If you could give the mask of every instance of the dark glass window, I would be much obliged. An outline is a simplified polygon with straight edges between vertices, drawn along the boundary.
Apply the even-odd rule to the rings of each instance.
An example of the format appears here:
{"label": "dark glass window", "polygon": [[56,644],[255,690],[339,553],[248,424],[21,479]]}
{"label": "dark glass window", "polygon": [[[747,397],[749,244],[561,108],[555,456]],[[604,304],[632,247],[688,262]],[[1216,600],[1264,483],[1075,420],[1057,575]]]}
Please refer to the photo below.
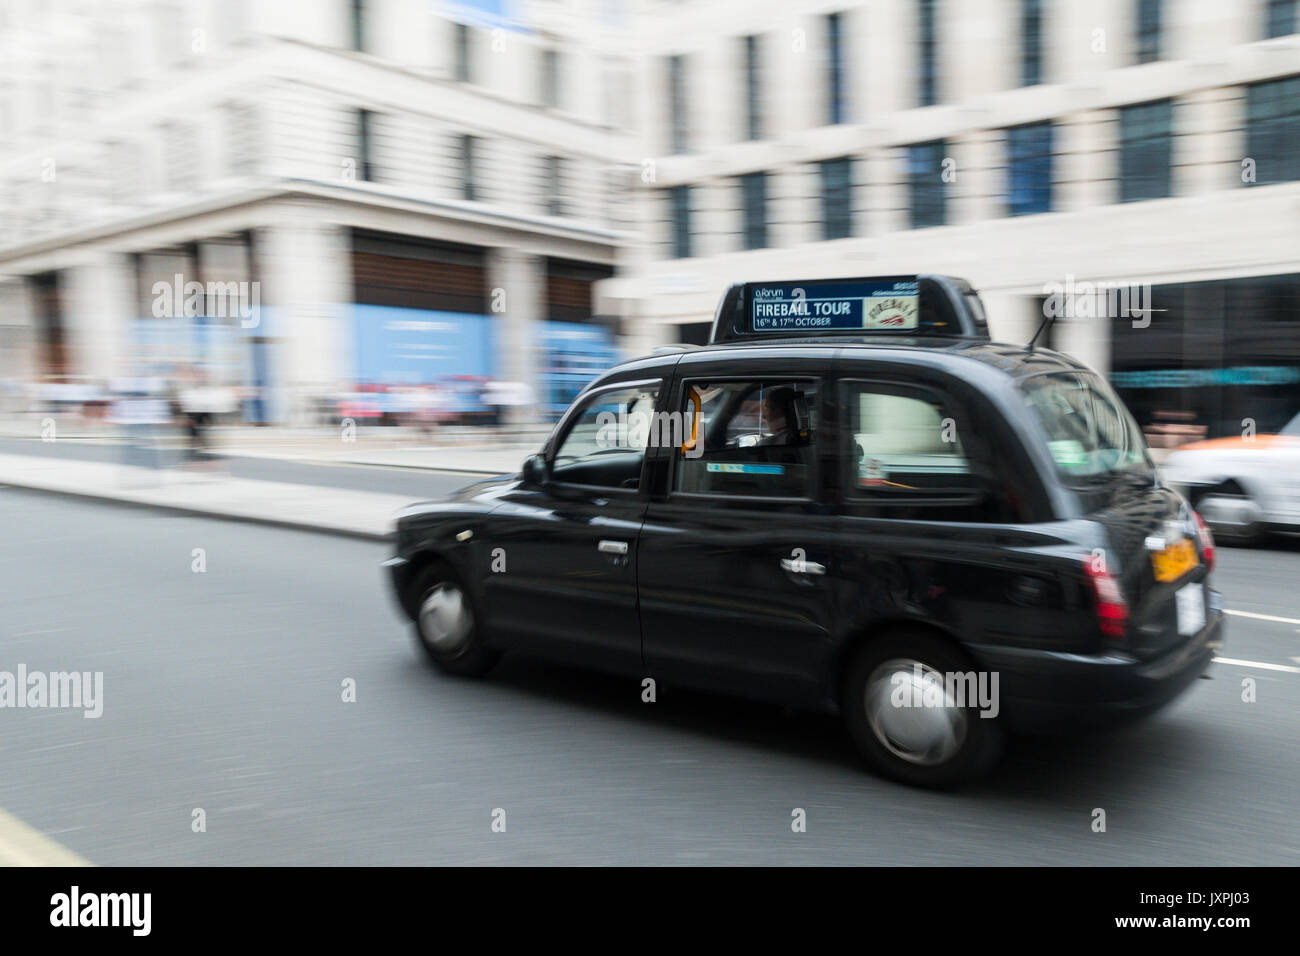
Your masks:
{"label": "dark glass window", "polygon": [[1042,0],[1022,0],[1021,9],[1021,32],[1022,58],[1021,81],[1023,86],[1039,85],[1042,81]]}
{"label": "dark glass window", "polygon": [[852,183],[853,163],[851,158],[843,157],[819,163],[821,187],[822,215],[822,238],[829,240],[852,236]]}
{"label": "dark glass window", "polygon": [[1146,63],[1158,60],[1161,54],[1162,0],[1137,0],[1136,9],[1137,33],[1137,63]]}
{"label": "dark glass window", "polygon": [[1126,202],[1167,197],[1172,194],[1171,178],[1172,160],[1172,100],[1163,100],[1121,108],[1119,136],[1120,144],[1119,185],[1120,202]]}
{"label": "dark glass window", "polygon": [[358,178],[363,181],[371,182],[376,180],[376,168],[374,160],[374,114],[371,110],[361,109],[357,111],[357,128],[359,160]]}
{"label": "dark glass window", "polygon": [[552,457],[552,478],[555,482],[613,489],[634,489],[638,486],[646,449],[652,438],[659,442],[660,433],[667,430],[656,418],[654,411],[658,396],[658,384],[601,391],[586,399],[582,407],[572,418]]}
{"label": "dark glass window", "polygon": [[816,492],[818,386],[815,381],[688,381],[680,409],[681,431],[698,435],[695,446],[683,445],[674,455],[672,493],[797,498],[812,498]]}
{"label": "dark glass window", "polygon": [[743,249],[758,249],[767,247],[767,218],[766,213],[767,191],[766,175],[763,171],[740,176],[743,212]]}
{"label": "dark glass window", "polygon": [[541,51],[541,78],[542,100],[543,105],[552,108],[560,108],[560,68],[559,53],[554,49],[548,48]]}
{"label": "dark glass window", "polygon": [[562,157],[556,156],[547,156],[544,160],[544,173],[543,178],[545,193],[544,200],[547,214],[553,216],[562,216],[566,214],[566,205],[564,199],[564,161]]}
{"label": "dark glass window", "polygon": [[1007,199],[1008,214],[1015,216],[1051,211],[1053,179],[1053,125],[1049,121],[1007,129],[1009,188]]}
{"label": "dark glass window", "polygon": [[1297,11],[1297,5],[1296,0],[1268,0],[1267,11],[1267,37],[1272,38],[1285,36],[1296,33]]}
{"label": "dark glass window", "polygon": [[460,138],[460,144],[462,180],[462,198],[472,201],[478,199],[478,190],[476,170],[476,137],[465,135]]}
{"label": "dark glass window", "polygon": [[1262,184],[1300,180],[1300,76],[1247,86],[1247,155],[1255,161],[1255,184]]}
{"label": "dark glass window", "polygon": [[945,151],[944,140],[910,146],[907,153],[910,217],[911,228],[921,228],[943,225],[946,220],[946,184],[943,180],[942,164]]}
{"label": "dark glass window", "polygon": [[674,258],[689,258],[693,255],[692,246],[691,198],[690,187],[685,184],[668,189],[669,196],[673,254]]}
{"label": "dark glass window", "polygon": [[743,38],[744,49],[746,96],[745,106],[746,112],[746,133],[748,140],[760,140],[763,134],[762,97],[762,69],[759,37],[751,35]]}
{"label": "dark glass window", "polygon": [[365,52],[366,34],[365,28],[366,14],[366,0],[351,0],[350,8],[351,18],[352,48],[359,52]]}
{"label": "dark glass window", "polygon": [[827,40],[828,122],[832,125],[845,123],[845,70],[843,44],[843,13],[833,13],[827,16]]}
{"label": "dark glass window", "polygon": [[674,55],[667,58],[667,64],[669,103],[670,140],[671,152],[675,154],[686,153],[688,146],[687,123],[685,93],[685,70],[684,55]]}
{"label": "dark glass window", "polygon": [[471,82],[471,36],[470,27],[465,24],[458,23],[454,25],[455,59],[455,79],[460,82]]}
{"label": "dark glass window", "polygon": [[923,106],[933,105],[938,102],[937,77],[937,0],[918,0],[918,19],[919,35],[918,58],[918,105]]}

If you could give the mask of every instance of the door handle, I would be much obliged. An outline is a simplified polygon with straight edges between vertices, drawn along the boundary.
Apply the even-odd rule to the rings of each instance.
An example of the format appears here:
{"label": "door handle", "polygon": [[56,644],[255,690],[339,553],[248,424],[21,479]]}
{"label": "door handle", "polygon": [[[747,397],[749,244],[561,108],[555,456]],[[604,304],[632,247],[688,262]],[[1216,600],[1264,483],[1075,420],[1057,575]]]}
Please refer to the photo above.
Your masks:
{"label": "door handle", "polygon": [[802,559],[783,558],[780,562],[781,567],[788,572],[815,575],[823,575],[827,572],[824,565]]}
{"label": "door handle", "polygon": [[628,543],[623,541],[618,541],[606,539],[599,540],[598,549],[601,553],[620,555],[626,555],[628,551]]}

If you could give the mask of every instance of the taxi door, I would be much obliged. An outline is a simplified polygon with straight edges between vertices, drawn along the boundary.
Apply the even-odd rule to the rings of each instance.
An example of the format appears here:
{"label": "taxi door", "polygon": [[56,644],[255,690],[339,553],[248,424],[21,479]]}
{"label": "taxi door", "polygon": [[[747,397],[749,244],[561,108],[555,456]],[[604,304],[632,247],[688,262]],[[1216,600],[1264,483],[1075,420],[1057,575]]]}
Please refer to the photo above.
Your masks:
{"label": "taxi door", "polygon": [[813,695],[821,663],[832,649],[831,626],[834,520],[826,487],[827,457],[833,453],[829,350],[767,349],[743,362],[713,353],[685,356],[678,365],[667,409],[697,423],[692,444],[661,450],[662,479],[647,508],[638,543],[638,592],[643,645],[648,674],[707,688],[785,699],[803,694]]}
{"label": "taxi door", "polygon": [[493,514],[494,534],[490,568],[484,574],[484,602],[490,630],[504,647],[528,651],[545,644],[549,652],[587,665],[637,672],[642,662],[636,586],[636,541],[646,503],[641,484],[649,429],[643,426],[659,399],[663,381],[658,377],[611,382],[590,392],[565,414],[545,452],[549,476],[541,484],[522,483],[502,498]]}

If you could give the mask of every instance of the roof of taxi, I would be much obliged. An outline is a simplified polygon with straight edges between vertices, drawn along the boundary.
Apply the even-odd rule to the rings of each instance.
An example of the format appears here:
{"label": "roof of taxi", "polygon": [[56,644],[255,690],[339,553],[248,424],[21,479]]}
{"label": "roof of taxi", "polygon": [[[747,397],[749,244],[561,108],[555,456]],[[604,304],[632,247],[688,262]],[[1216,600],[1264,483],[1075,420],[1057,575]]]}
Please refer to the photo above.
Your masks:
{"label": "roof of taxi", "polygon": [[643,356],[620,363],[615,368],[652,359],[675,360],[684,356],[701,354],[741,356],[763,350],[807,351],[816,354],[825,354],[825,350],[860,351],[865,358],[868,352],[878,352],[944,355],[977,361],[1017,378],[1043,372],[1086,369],[1087,367],[1070,356],[1045,348],[959,337],[888,337],[864,335],[859,337],[762,339],[697,346],[667,346],[648,356]]}

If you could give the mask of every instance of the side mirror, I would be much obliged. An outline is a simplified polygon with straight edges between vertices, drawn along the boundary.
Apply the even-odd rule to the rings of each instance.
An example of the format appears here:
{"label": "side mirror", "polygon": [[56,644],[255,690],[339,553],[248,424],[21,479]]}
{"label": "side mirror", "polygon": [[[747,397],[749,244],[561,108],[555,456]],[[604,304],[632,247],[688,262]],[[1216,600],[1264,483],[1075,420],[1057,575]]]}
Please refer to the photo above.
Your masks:
{"label": "side mirror", "polygon": [[549,478],[549,469],[545,458],[540,454],[535,454],[530,456],[524,461],[521,473],[524,483],[539,487],[545,484]]}

